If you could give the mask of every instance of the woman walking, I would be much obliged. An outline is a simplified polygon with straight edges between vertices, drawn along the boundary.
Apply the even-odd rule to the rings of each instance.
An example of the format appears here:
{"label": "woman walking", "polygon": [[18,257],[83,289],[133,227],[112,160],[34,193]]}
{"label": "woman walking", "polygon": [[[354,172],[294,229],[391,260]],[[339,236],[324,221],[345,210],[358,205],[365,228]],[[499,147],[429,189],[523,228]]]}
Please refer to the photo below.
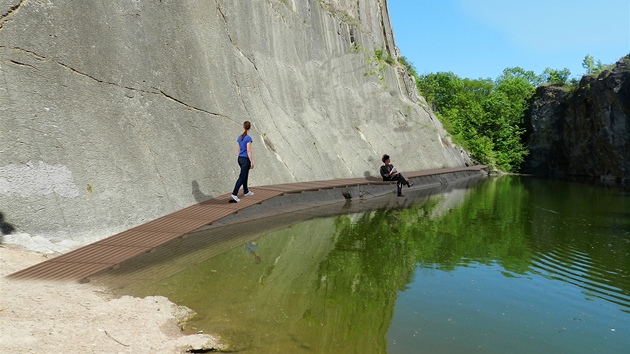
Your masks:
{"label": "woman walking", "polygon": [[251,127],[251,124],[248,120],[243,123],[244,132],[237,137],[238,149],[238,163],[240,167],[240,173],[231,196],[235,202],[239,202],[240,200],[237,195],[240,188],[243,187],[244,196],[252,196],[254,193],[248,190],[248,180],[249,170],[254,168],[251,146],[252,142],[252,138],[248,134]]}

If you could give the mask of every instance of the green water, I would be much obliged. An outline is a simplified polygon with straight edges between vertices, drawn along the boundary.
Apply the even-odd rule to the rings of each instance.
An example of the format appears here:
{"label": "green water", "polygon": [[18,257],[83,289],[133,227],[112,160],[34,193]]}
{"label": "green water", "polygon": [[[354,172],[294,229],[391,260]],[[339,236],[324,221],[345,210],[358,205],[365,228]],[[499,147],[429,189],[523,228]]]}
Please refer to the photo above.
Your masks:
{"label": "green water", "polygon": [[[483,180],[471,188],[457,188],[443,192],[408,192],[406,200],[387,197],[359,212],[346,206],[338,210],[353,212],[333,216],[290,220],[297,212],[268,223],[235,226],[189,237],[199,243],[194,250],[175,243],[169,251],[158,252],[151,261],[136,261],[133,271],[123,271],[116,276],[134,281],[118,288],[119,293],[139,296],[162,295],[199,313],[188,325],[188,331],[220,334],[237,351],[249,353],[630,353],[630,193],[624,190],[584,184],[516,177],[504,177]],[[229,229],[238,236],[225,237]]]}

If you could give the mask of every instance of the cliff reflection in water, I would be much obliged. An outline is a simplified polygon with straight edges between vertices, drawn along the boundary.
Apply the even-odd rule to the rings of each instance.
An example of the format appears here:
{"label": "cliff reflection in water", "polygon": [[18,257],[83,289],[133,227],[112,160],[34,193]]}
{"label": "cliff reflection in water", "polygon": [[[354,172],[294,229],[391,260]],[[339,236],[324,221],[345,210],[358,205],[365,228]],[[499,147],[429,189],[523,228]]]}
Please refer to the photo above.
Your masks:
{"label": "cliff reflection in water", "polygon": [[[102,277],[112,285],[117,278],[135,279],[117,287],[120,294],[163,295],[177,303],[191,308],[199,314],[189,325],[189,330],[216,333],[233,344],[233,349],[255,352],[379,353],[416,350],[392,339],[391,328],[397,328],[396,302],[428,272],[457,275],[463,270],[481,273],[483,267],[500,275],[493,282],[510,282],[482,301],[497,302],[512,298],[525,303],[528,297],[518,288],[541,278],[550,289],[560,283],[576,287],[583,293],[579,307],[597,317],[588,307],[596,298],[615,308],[616,330],[628,334],[630,318],[630,213],[628,193],[599,187],[512,177],[485,180],[474,189],[454,189],[445,194],[426,193],[401,206],[401,199],[387,198],[380,201],[388,208],[376,210],[365,204],[364,211],[307,220],[270,232],[261,227],[250,234],[240,234],[239,242],[226,251],[200,249],[177,252],[186,241],[135,261],[133,267],[123,265],[116,276]],[[503,336],[515,336],[514,342],[530,340],[519,336],[519,328],[504,328]],[[597,349],[615,349],[626,340],[617,338],[602,346],[596,343]],[[432,336],[422,342],[444,347],[443,339]],[[548,304],[532,309],[522,303],[528,312],[543,311],[559,304]],[[205,238],[212,239],[227,231],[209,230]],[[475,342],[456,343],[452,348],[475,347]],[[416,297],[419,308],[435,300]],[[440,321],[424,315],[423,325]],[[475,327],[485,327],[480,318],[475,318]],[[569,337],[561,342],[571,346]],[[294,214],[283,217],[287,223]],[[441,283],[432,287],[448,286]]]}

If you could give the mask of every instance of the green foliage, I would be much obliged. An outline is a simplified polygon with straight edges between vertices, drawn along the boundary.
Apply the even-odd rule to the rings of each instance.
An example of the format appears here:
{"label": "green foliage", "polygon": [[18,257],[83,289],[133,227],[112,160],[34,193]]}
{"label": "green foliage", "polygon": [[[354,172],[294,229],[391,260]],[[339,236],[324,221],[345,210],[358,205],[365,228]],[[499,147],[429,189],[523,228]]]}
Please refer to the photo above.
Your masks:
{"label": "green foliage", "polygon": [[595,61],[594,57],[589,54],[587,54],[584,59],[582,65],[583,68],[586,69],[586,73],[589,74],[597,74],[604,70],[604,69],[608,66],[604,64],[599,60]]}
{"label": "green foliage", "polygon": [[368,67],[368,68],[364,74],[364,76],[377,76],[379,84],[386,88],[388,87],[384,85],[384,73],[386,69],[387,65],[394,65],[394,59],[389,55],[384,55],[383,49],[374,49],[374,55],[365,57],[365,61]]}
{"label": "green foliage", "polygon": [[404,65],[407,69],[408,73],[417,78],[418,76],[417,70],[416,69],[414,65],[410,62],[409,62],[405,56],[401,56],[398,60],[400,64]]}
{"label": "green foliage", "polygon": [[506,68],[496,81],[498,82],[513,79],[519,79],[527,82],[535,88],[536,86],[540,85],[543,81],[540,75],[536,75],[533,71],[529,71],[519,67],[515,67],[511,68]]}
{"label": "green foliage", "polygon": [[417,81],[418,89],[432,105],[446,129],[453,137],[456,142],[462,144],[479,162],[508,171],[514,171],[518,169],[527,152],[521,141],[521,137],[525,131],[523,121],[524,112],[528,107],[528,102],[541,78],[534,73],[518,68],[507,68],[497,80],[483,79],[461,79],[452,72],[431,74],[420,76]]}
{"label": "green foliage", "polygon": [[393,59],[390,55],[384,56],[383,51],[382,49],[374,49],[374,57],[376,61],[381,62],[385,62],[391,65],[394,63]]}
{"label": "green foliage", "polygon": [[569,79],[571,73],[569,69],[565,68],[561,70],[557,70],[549,68],[546,68],[542,76],[544,82],[557,85],[565,85],[570,84]]}
{"label": "green foliage", "polygon": [[596,72],[596,69],[594,57],[589,54],[587,54],[584,59],[582,63],[582,67],[585,69],[587,74],[591,74]]}
{"label": "green foliage", "polygon": [[[527,153],[522,138],[524,131],[524,116],[530,101],[535,93],[535,88],[543,83],[557,85],[568,91],[574,90],[578,84],[578,78],[570,78],[571,73],[568,67],[560,70],[548,68],[540,75],[519,67],[507,68],[496,80],[486,79],[463,79],[451,72],[440,72],[419,76],[415,67],[404,57],[400,57],[399,62],[407,67],[409,72],[415,76],[418,89],[430,105],[455,143],[464,147],[480,162],[507,171],[517,171]],[[582,65],[590,75],[599,73],[608,67],[587,54]]]}
{"label": "green foliage", "polygon": [[[364,299],[384,301],[396,291],[404,288],[410,281],[416,265],[450,271],[461,265],[471,263],[490,264],[497,261],[508,271],[524,275],[531,263],[530,243],[527,239],[527,224],[529,204],[523,204],[522,200],[528,200],[528,192],[517,178],[488,181],[471,191],[471,195],[457,207],[440,216],[436,213],[441,196],[429,199],[426,204],[412,206],[405,209],[380,210],[363,214],[356,220],[343,215],[336,220],[335,250],[331,252],[327,260],[321,263],[319,278],[326,278],[331,289],[352,289]],[[462,220],[473,220],[473,223],[462,223]]]}
{"label": "green foliage", "polygon": [[363,53],[367,51],[367,49],[359,44],[353,44],[352,46],[351,44],[350,51],[352,53]]}

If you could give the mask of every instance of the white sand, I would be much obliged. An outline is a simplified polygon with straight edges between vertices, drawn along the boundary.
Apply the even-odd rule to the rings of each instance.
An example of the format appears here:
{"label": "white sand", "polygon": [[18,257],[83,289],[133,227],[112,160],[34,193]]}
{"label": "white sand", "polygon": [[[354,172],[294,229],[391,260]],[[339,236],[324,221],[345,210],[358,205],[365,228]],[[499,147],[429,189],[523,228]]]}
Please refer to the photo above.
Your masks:
{"label": "white sand", "polygon": [[154,296],[141,299],[127,296],[115,298],[108,292],[91,284],[17,280],[5,278],[8,275],[54,256],[24,249],[17,245],[1,244],[0,249],[0,352],[5,353],[181,353],[191,349],[222,349],[218,339],[205,334],[184,336],[180,329],[180,323],[191,315],[191,310],[173,304],[166,297]]}

